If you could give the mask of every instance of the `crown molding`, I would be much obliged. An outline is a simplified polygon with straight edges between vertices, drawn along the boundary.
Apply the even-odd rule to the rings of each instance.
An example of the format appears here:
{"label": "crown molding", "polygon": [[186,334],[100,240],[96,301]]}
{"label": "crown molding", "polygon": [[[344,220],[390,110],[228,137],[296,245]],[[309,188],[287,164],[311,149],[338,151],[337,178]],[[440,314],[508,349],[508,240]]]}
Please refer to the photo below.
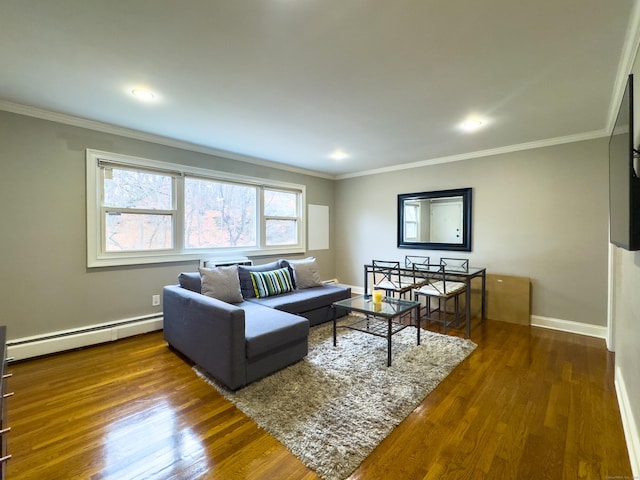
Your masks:
{"label": "crown molding", "polygon": [[438,164],[455,162],[508,153],[551,146],[562,144],[594,139],[608,136],[608,134],[604,129],[590,132],[524,143],[514,145],[455,155],[431,159],[388,167],[346,174],[338,175],[334,178],[338,180],[404,170],[424,167]]}
{"label": "crown molding", "polygon": [[613,130],[627,81],[627,77],[632,70],[640,43],[640,2],[635,0],[633,8],[631,13],[619,64],[613,91],[611,97],[611,102],[609,108],[606,131],[610,134]]}
{"label": "crown molding", "polygon": [[127,128],[39,108],[11,102],[0,99],[0,110],[73,126],[144,141],[181,149],[220,157],[290,172],[333,180],[335,176],[326,173],[300,168],[258,158],[204,146]]}
{"label": "crown molding", "polygon": [[608,136],[608,131],[601,130],[496,148],[425,160],[369,170],[336,175],[290,166],[275,162],[195,144],[127,128],[61,113],[15,103],[0,99],[0,110],[101,132],[205,154],[300,174],[332,180],[338,180],[411,169],[478,158],[495,155],[593,139]]}

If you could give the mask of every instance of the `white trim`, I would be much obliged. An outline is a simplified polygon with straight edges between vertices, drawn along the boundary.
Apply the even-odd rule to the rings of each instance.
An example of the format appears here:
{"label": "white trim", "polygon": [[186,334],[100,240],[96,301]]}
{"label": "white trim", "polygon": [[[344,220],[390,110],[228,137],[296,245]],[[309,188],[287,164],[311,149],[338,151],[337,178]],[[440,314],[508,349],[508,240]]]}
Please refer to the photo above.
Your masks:
{"label": "white trim", "polygon": [[[565,320],[558,319],[535,315],[531,315],[530,320],[531,326],[544,328],[583,335],[600,338],[607,339],[607,335],[608,331],[607,327]],[[363,294],[365,289],[361,286],[353,286],[345,285],[351,288],[352,293],[359,294]]]}
{"label": "white trim", "polygon": [[535,315],[531,315],[531,326],[546,328],[555,330],[600,338],[607,340],[607,327],[565,320],[546,317]]}
{"label": "white trim", "polygon": [[[306,242],[306,218],[304,205],[306,205],[306,185],[211,170],[186,165],[91,149],[86,149],[86,188],[87,268],[189,261],[196,260],[208,255],[236,255],[240,254],[275,255],[304,253]],[[251,247],[236,247],[209,249],[184,249],[182,230],[184,215],[184,211],[181,203],[183,182],[176,182],[174,193],[178,203],[174,217],[174,245],[172,249],[128,252],[104,252],[102,247],[102,231],[104,227],[100,196],[102,191],[100,169],[100,160],[107,162],[114,162],[134,168],[139,167],[174,172],[179,177],[185,175],[193,175],[216,181],[229,181],[252,186],[260,190],[258,203],[257,218],[259,225],[258,245]],[[262,192],[263,188],[274,189],[281,189],[294,192],[298,195],[298,245],[265,246],[263,240],[265,219],[262,208]]]}
{"label": "white trim", "polygon": [[631,466],[632,470],[633,478],[640,478],[640,434],[636,423],[633,414],[631,407],[632,403],[629,397],[621,370],[617,365],[615,371],[615,385],[622,422],[624,432]]}
{"label": "white trim", "polygon": [[613,244],[609,243],[608,254],[608,277],[607,288],[607,336],[606,341],[608,350],[614,352],[615,352],[615,300],[616,282],[615,278],[616,274],[617,250]]}
{"label": "white trim", "polygon": [[0,110],[87,129],[144,141],[181,149],[225,158],[276,169],[328,179],[335,179],[333,175],[275,162],[227,151],[217,149],[158,135],[78,117],[11,102],[0,100]]}
{"label": "white trim", "polygon": [[53,332],[47,334],[15,339],[7,342],[7,356],[15,360],[20,360],[108,342],[131,336],[163,329],[163,319],[162,314],[150,317],[142,317],[108,323],[98,324],[76,329]]}
{"label": "white trim", "polygon": [[488,156],[575,142],[608,136],[608,130],[601,130],[502,147],[425,160],[382,168],[339,175],[334,175],[287,165],[279,163],[182,141],[170,138],[60,113],[6,101],[0,99],[0,110],[101,132],[131,138],[186,150],[220,157],[295,173],[333,180],[338,180],[403,170]]}
{"label": "white trim", "polygon": [[628,75],[631,71],[637,54],[640,43],[640,3],[636,0],[633,6],[628,25],[624,43],[619,62],[607,118],[607,132],[612,132],[618,114],[621,101],[626,87]]}
{"label": "white trim", "polygon": [[440,164],[479,158],[483,157],[551,146],[594,139],[608,136],[608,134],[604,129],[595,131],[560,137],[495,148],[449,156],[425,160],[376,169],[345,174],[335,176],[336,181],[350,178],[404,170]]}

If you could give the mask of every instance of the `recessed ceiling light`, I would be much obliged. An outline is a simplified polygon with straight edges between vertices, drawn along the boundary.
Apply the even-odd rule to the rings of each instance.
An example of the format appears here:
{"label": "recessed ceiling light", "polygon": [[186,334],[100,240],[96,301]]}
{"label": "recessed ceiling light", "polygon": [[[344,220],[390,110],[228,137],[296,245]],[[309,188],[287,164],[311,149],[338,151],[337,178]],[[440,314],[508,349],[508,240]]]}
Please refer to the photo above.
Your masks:
{"label": "recessed ceiling light", "polygon": [[469,132],[473,132],[481,128],[486,125],[486,120],[477,116],[470,116],[458,126],[462,131]]}
{"label": "recessed ceiling light", "polygon": [[155,97],[153,93],[147,90],[143,89],[136,88],[131,91],[132,94],[137,98],[144,101],[150,101],[154,99]]}
{"label": "recessed ceiling light", "polygon": [[350,157],[347,153],[340,149],[336,149],[328,156],[331,158],[335,160],[342,160]]}
{"label": "recessed ceiling light", "polygon": [[464,122],[463,121],[462,127],[464,130],[471,131],[475,130],[481,127],[483,123],[479,120],[468,120]]}

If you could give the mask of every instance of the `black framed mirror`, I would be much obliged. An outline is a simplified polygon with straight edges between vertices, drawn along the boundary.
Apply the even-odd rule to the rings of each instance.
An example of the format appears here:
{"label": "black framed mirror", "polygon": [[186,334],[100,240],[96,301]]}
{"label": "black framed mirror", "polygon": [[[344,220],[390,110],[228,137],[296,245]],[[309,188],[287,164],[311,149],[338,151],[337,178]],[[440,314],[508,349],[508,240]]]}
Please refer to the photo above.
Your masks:
{"label": "black framed mirror", "polygon": [[472,188],[467,188],[405,194],[398,194],[398,248],[404,248],[438,250],[471,251],[472,225]]}

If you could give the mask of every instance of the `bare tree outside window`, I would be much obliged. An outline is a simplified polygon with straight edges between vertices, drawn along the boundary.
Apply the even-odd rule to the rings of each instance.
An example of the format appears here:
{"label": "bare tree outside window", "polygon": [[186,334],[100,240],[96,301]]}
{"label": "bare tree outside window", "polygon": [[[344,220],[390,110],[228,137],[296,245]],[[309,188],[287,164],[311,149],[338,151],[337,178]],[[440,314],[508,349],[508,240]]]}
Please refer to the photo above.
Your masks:
{"label": "bare tree outside window", "polygon": [[120,251],[153,250],[171,249],[173,245],[173,237],[172,233],[173,217],[170,212],[173,207],[173,180],[171,176],[141,171],[115,168],[105,168],[103,176],[104,180],[105,234],[105,250],[111,252]]}
{"label": "bare tree outside window", "polygon": [[264,198],[265,234],[266,245],[272,246],[281,245],[293,245],[297,243],[298,220],[297,217],[297,196],[294,192],[264,189]]}
{"label": "bare tree outside window", "polygon": [[185,182],[185,248],[256,247],[257,195],[257,187],[186,177]]}
{"label": "bare tree outside window", "polygon": [[87,266],[94,267],[145,264],[201,259],[216,255],[261,255],[298,253],[304,249],[304,225],[305,185],[233,174],[206,168],[87,149],[86,163],[87,197]]}

